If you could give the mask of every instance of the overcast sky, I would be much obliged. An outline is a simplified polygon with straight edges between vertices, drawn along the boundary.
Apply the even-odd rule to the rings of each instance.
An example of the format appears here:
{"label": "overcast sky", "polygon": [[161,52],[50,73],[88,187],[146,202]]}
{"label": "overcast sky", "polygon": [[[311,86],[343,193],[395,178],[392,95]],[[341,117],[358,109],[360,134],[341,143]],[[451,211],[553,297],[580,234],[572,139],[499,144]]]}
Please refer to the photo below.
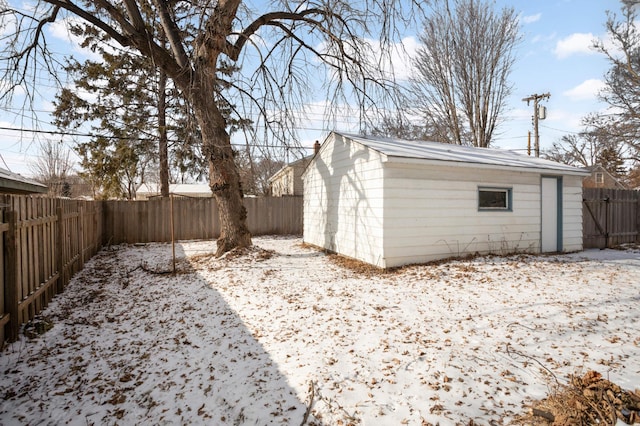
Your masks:
{"label": "overcast sky", "polygon": [[[596,95],[608,66],[604,57],[591,48],[594,39],[606,39],[605,25],[607,10],[619,12],[620,2],[616,0],[496,0],[497,7],[514,7],[521,18],[523,41],[519,46],[513,74],[514,91],[509,101],[509,107],[504,116],[506,122],[493,144],[502,148],[526,150],[527,132],[532,129],[531,120],[533,108],[521,100],[529,95],[550,92],[552,97],[543,103],[547,108],[547,119],[540,122],[540,139],[542,149],[569,133],[579,131],[581,118],[589,113],[604,109],[606,106],[597,101]],[[38,153],[32,142],[34,135],[5,129],[33,128],[30,120],[22,118],[15,105],[8,108],[0,107],[0,167],[27,175],[31,174],[25,164]],[[315,121],[314,115],[301,126],[302,146],[311,147],[316,139],[322,140],[330,129],[348,131],[358,130],[349,126],[347,121],[330,123]],[[55,93],[50,82],[40,80],[39,89],[43,96],[36,106],[40,119],[46,121],[50,119],[43,111],[51,110],[51,102]],[[49,26],[49,35],[65,38],[67,32],[60,26]],[[416,47],[416,33],[406,35],[405,41],[408,52]],[[58,49],[67,49],[77,55],[79,51],[66,43],[60,43]],[[318,99],[319,106],[323,100]]]}

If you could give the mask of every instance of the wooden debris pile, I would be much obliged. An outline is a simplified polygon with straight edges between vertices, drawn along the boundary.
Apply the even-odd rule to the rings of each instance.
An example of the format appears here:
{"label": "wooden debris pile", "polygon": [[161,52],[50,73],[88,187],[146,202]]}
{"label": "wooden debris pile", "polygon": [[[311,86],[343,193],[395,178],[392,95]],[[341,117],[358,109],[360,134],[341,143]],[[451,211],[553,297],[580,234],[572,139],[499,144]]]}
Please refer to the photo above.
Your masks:
{"label": "wooden debris pile", "polygon": [[573,376],[569,384],[563,387],[555,394],[542,401],[531,409],[530,415],[537,418],[543,424],[551,424],[555,426],[592,425],[615,425],[620,421],[630,425],[640,423],[640,390],[626,391],[619,386],[603,378],[599,372],[589,371],[583,377]]}

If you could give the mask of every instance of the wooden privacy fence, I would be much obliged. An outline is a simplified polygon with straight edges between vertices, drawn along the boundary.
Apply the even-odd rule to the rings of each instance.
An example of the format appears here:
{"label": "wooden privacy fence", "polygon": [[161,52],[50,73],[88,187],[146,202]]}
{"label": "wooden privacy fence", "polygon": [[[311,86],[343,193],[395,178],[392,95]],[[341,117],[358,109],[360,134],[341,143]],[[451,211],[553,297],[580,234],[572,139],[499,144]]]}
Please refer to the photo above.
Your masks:
{"label": "wooden privacy fence", "polygon": [[640,242],[640,191],[630,190],[595,188],[583,188],[583,248],[607,248],[626,243],[635,243]]}
{"label": "wooden privacy fence", "polygon": [[102,213],[101,204],[97,202],[44,198],[38,197],[1,195],[0,199],[1,213],[0,231],[3,235],[0,239],[0,251],[2,258],[0,273],[2,284],[0,295],[0,344],[6,340],[13,340],[17,337],[20,325],[30,320],[48,304],[55,294],[61,292],[74,274],[83,267],[85,261],[92,257],[101,246],[102,236]]}
{"label": "wooden privacy fence", "polygon": [[[160,198],[142,201],[104,201],[104,244],[160,242],[168,242],[172,240],[172,228],[174,240],[209,239],[217,238],[220,233],[220,224],[216,202],[213,198],[197,198],[173,197],[169,199]],[[252,235],[269,235],[302,234],[302,197],[262,197],[260,198],[244,198],[244,204],[247,210],[247,224]]]}
{"label": "wooden privacy fence", "polygon": [[[211,198],[177,198],[142,201],[83,201],[24,196],[0,195],[0,291],[0,343],[17,338],[20,324],[29,321],[47,305],[54,295],[62,291],[75,273],[105,244],[164,242],[180,240],[217,238],[220,232],[220,224],[215,200]],[[583,239],[585,248],[614,246],[625,243],[640,242],[640,191],[604,189],[583,189]],[[301,197],[245,198],[248,225],[252,235],[271,234],[302,234],[303,201]]]}
{"label": "wooden privacy fence", "polygon": [[[105,244],[160,242],[172,241],[172,236],[177,240],[217,238],[220,232],[217,207],[214,198],[177,198],[142,201],[84,201],[25,196],[0,195],[0,331],[0,343],[17,338],[20,325],[32,319],[50,302],[54,295],[62,291],[75,273]],[[279,198],[245,198],[248,227],[253,235],[270,234],[302,234],[302,197],[283,197]]]}

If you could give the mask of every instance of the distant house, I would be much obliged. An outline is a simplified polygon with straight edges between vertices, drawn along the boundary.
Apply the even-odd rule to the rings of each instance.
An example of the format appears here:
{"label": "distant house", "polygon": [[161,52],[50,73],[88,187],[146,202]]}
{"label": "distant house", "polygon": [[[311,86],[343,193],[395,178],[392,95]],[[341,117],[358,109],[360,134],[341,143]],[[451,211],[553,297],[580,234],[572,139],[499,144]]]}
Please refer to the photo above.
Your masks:
{"label": "distant house", "polygon": [[[169,184],[169,190],[170,194],[188,197],[213,197],[209,184]],[[151,198],[161,196],[160,184],[142,184],[136,191],[136,200],[146,200]]]}
{"label": "distant house", "polygon": [[591,174],[583,179],[583,188],[597,188],[620,189],[626,189],[628,188],[612,175],[601,165],[595,165],[586,168]]}
{"label": "distant house", "polygon": [[333,132],[327,138],[304,172],[303,242],[384,268],[479,253],[550,252],[577,251],[582,249],[582,178],[589,174],[585,170],[509,151],[394,139],[372,138]]}
{"label": "distant house", "polygon": [[[286,165],[278,171],[268,180],[269,184],[269,191],[270,195],[275,197],[290,196],[303,196],[303,186],[302,175],[309,163],[313,157],[313,155],[302,158]],[[314,156],[320,148],[320,144],[317,140],[314,145]]]}
{"label": "distant house", "polygon": [[269,180],[270,195],[275,197],[290,196],[303,196],[303,191],[302,174],[312,158],[311,155],[303,158],[286,165],[274,174]]}
{"label": "distant house", "polygon": [[26,178],[18,174],[5,169],[0,168],[0,194],[27,194],[48,193],[48,187],[34,180]]}

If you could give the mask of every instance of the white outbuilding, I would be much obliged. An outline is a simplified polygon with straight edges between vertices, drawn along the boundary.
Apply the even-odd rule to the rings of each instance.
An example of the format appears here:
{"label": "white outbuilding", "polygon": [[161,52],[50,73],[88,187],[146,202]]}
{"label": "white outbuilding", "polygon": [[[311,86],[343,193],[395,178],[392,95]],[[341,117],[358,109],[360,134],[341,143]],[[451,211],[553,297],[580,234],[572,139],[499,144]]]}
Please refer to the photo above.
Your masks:
{"label": "white outbuilding", "polygon": [[304,186],[304,242],[384,268],[475,254],[566,252],[582,250],[582,178],[589,174],[585,170],[504,150],[468,147],[437,143],[368,137],[332,132],[325,140],[303,174]]}

